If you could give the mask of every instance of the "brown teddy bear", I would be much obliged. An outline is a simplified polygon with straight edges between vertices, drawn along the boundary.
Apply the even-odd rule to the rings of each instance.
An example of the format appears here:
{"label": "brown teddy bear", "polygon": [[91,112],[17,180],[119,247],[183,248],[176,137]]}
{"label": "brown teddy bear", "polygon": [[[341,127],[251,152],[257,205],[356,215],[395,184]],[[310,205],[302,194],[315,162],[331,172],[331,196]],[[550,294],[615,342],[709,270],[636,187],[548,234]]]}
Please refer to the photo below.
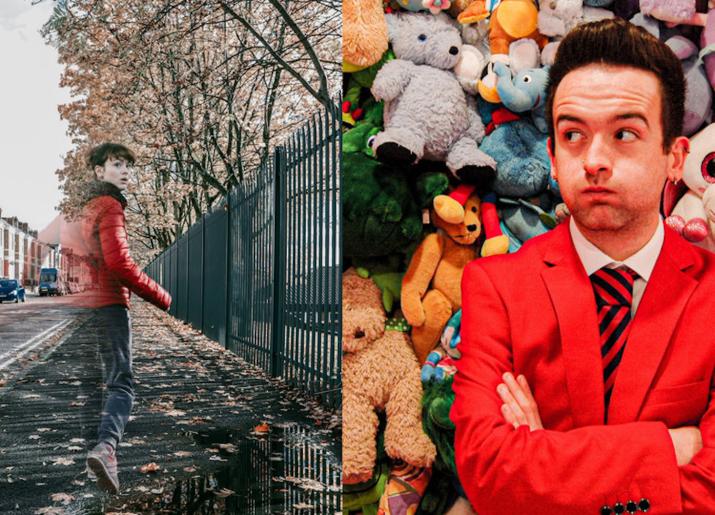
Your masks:
{"label": "brown teddy bear", "polygon": [[462,221],[457,223],[449,223],[432,211],[432,223],[439,231],[426,236],[413,255],[402,283],[401,298],[401,307],[405,318],[412,327],[411,337],[415,353],[420,363],[424,362],[430,352],[436,345],[445,326],[454,312],[461,308],[461,280],[464,267],[478,256],[475,242],[482,232],[482,226],[480,214],[481,204],[479,197],[473,192],[465,201]]}
{"label": "brown teddy bear", "polygon": [[383,439],[387,456],[421,468],[431,466],[436,454],[436,447],[422,430],[421,401],[423,392],[420,377],[420,366],[415,357],[407,333],[385,330],[386,318],[379,289],[372,280],[358,276],[353,268],[343,274],[342,288],[343,294],[342,346],[344,355],[342,365],[343,399],[343,480],[345,484],[361,483],[371,478],[376,458],[376,440],[378,425],[376,410],[384,410],[388,419]]}

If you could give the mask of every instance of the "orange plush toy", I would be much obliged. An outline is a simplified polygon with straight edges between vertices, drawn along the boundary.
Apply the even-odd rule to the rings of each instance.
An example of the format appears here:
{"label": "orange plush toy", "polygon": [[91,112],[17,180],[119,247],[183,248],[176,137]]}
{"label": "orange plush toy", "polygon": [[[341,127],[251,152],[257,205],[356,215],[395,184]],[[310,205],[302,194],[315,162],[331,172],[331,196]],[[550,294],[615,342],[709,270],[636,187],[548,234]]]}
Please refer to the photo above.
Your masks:
{"label": "orange plush toy", "polygon": [[343,0],[343,72],[352,73],[366,68],[378,62],[388,47],[388,40],[387,25],[384,14],[382,0]]}
{"label": "orange plush toy", "polygon": [[475,243],[482,232],[481,212],[481,202],[476,193],[472,193],[464,204],[464,219],[459,223],[448,223],[432,211],[432,222],[438,231],[427,236],[414,253],[402,282],[401,299],[401,307],[406,320],[412,327],[411,339],[419,362],[423,363],[431,350],[435,347],[446,324],[454,312],[461,307],[461,279],[464,267],[479,255]]}
{"label": "orange plush toy", "polygon": [[486,0],[475,0],[458,16],[458,21],[462,24],[472,24],[489,17],[489,35],[490,49],[492,56],[499,55],[508,55],[510,43],[518,39],[527,38],[535,40],[542,49],[548,43],[548,39],[540,34],[537,29],[538,17],[538,8],[533,0],[502,0],[490,14],[486,4]]}

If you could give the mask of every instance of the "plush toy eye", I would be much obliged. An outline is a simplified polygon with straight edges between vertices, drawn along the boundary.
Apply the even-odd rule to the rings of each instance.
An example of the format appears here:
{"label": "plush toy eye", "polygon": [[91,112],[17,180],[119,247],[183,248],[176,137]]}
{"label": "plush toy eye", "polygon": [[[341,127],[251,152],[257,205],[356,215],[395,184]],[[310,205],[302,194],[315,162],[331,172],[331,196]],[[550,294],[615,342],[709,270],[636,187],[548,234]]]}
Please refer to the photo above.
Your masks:
{"label": "plush toy eye", "polygon": [[474,206],[472,206],[471,210],[473,213],[477,213],[477,208]]}
{"label": "plush toy eye", "polygon": [[375,135],[368,137],[367,143],[368,147],[372,148],[376,137]]}
{"label": "plush toy eye", "polygon": [[422,34],[418,35],[418,40],[421,41],[425,41],[427,40],[427,36],[425,34]]}
{"label": "plush toy eye", "polygon": [[527,75],[525,75],[522,80],[523,80],[524,83],[528,83],[532,81],[532,80],[531,76]]}
{"label": "plush toy eye", "polygon": [[701,171],[702,175],[706,182],[711,184],[715,183],[715,152],[711,152],[704,158],[701,164]]}

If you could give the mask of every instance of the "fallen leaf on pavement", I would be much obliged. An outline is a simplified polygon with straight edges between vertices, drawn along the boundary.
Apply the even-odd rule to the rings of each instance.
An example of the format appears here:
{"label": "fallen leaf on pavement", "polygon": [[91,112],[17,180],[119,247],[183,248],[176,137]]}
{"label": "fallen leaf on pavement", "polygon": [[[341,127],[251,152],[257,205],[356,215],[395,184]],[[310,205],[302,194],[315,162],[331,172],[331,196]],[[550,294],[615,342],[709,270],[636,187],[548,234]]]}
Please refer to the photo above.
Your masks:
{"label": "fallen leaf on pavement", "polygon": [[304,503],[295,503],[293,506],[293,508],[298,510],[307,509],[311,509],[311,510],[315,508],[315,506],[310,504]]}
{"label": "fallen leaf on pavement", "polygon": [[178,452],[174,452],[173,454],[178,457],[187,457],[192,455],[192,453],[188,451],[176,451]]}
{"label": "fallen leaf on pavement", "polygon": [[55,507],[44,507],[40,508],[33,513],[36,515],[65,515],[67,511],[63,508]]}
{"label": "fallen leaf on pavement", "polygon": [[184,467],[183,470],[184,472],[191,473],[195,472],[197,470],[195,467],[191,466],[187,467]]}
{"label": "fallen leaf on pavement", "polygon": [[146,474],[156,472],[160,470],[160,469],[159,465],[153,462],[151,462],[151,463],[143,465],[139,468],[139,471]]}
{"label": "fallen leaf on pavement", "polygon": [[232,490],[226,488],[222,488],[222,489],[215,491],[214,490],[214,495],[220,498],[224,498],[234,494],[235,492]]}
{"label": "fallen leaf on pavement", "polygon": [[52,501],[62,503],[63,505],[67,505],[75,499],[72,495],[65,493],[55,493],[50,496]]}
{"label": "fallen leaf on pavement", "polygon": [[286,476],[285,481],[295,484],[300,488],[307,490],[318,491],[323,491],[326,489],[326,485],[318,481],[308,478],[302,478],[291,476]]}
{"label": "fallen leaf on pavement", "polygon": [[231,454],[235,453],[237,449],[235,445],[230,443],[225,443],[223,444],[218,444],[219,449],[229,454]]}
{"label": "fallen leaf on pavement", "polygon": [[268,424],[264,422],[256,426],[255,425],[254,431],[257,433],[267,433],[271,430]]}
{"label": "fallen leaf on pavement", "polygon": [[71,465],[75,463],[73,459],[69,458],[65,458],[61,457],[62,458],[58,458],[53,461],[52,465],[62,465],[67,466]]}

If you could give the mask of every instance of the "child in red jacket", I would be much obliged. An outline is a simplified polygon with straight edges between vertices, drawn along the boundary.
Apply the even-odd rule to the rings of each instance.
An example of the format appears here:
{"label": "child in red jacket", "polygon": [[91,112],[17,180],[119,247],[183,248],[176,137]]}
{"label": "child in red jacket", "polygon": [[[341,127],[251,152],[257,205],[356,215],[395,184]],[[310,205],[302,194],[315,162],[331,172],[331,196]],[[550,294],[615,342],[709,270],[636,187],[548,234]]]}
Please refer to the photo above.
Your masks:
{"label": "child in red jacket", "polygon": [[95,475],[99,488],[118,494],[119,488],[115,450],[122,436],[134,402],[134,387],[132,366],[131,323],[129,311],[130,290],[163,310],[168,310],[172,297],[139,268],[129,254],[124,212],[127,202],[123,194],[129,184],[129,170],[135,159],[131,151],[121,144],[105,143],[92,149],[89,156],[89,164],[94,173],[94,180],[89,184],[81,221],[82,246],[90,264],[94,287],[83,295],[83,304],[94,309],[94,322],[92,328],[96,333],[102,363],[103,381],[106,385],[106,393],[98,433],[98,444],[87,454],[87,465],[90,475]]}

